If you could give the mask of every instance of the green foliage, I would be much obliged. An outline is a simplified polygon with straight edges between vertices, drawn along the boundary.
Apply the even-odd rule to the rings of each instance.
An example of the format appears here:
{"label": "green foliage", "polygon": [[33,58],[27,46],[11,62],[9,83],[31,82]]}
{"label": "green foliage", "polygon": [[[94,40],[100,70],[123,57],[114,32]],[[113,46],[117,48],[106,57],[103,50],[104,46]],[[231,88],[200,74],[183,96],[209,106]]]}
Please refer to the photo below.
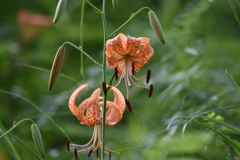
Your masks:
{"label": "green foliage", "polygon": [[[106,15],[108,35],[113,32],[141,8],[146,6],[152,9],[160,20],[164,31],[165,45],[161,45],[153,31],[149,22],[146,8],[135,16],[129,23],[119,31],[125,34],[136,37],[149,37],[155,54],[136,76],[140,77],[146,73],[148,69],[152,69],[152,76],[150,81],[154,86],[152,98],[147,98],[147,91],[133,86],[130,90],[130,100],[134,112],[126,111],[122,120],[116,127],[106,129],[106,147],[122,153],[120,160],[140,159],[183,160],[208,160],[239,159],[239,134],[240,115],[239,106],[239,92],[240,76],[239,72],[240,28],[236,16],[239,16],[239,10],[238,1],[198,0],[163,0],[159,1],[153,0],[144,1],[132,0],[130,1],[118,1],[118,7],[113,10],[111,1],[107,1],[106,8]],[[91,89],[85,92],[88,96],[92,90],[102,85],[101,68],[96,65],[102,58],[103,37],[101,19],[102,12],[96,9],[97,14],[88,2],[85,6],[83,32],[83,38],[81,43],[79,27],[81,7],[81,1],[69,0],[65,11],[57,25],[32,27],[20,24],[16,19],[22,9],[26,9],[36,14],[54,16],[57,1],[33,1],[21,0],[14,3],[7,1],[2,4],[0,22],[0,78],[0,122],[1,127],[0,136],[12,127],[12,123],[27,118],[33,119],[40,128],[47,160],[62,159],[72,159],[74,156],[72,147],[68,153],[65,144],[69,136],[73,142],[83,144],[91,138],[93,129],[82,125],[78,121],[70,112],[68,108],[68,99],[74,89],[83,83],[88,83]],[[30,130],[28,126],[17,127],[0,141],[0,160],[25,159],[37,159],[27,147],[34,148]],[[76,45],[78,49],[66,45],[66,53],[63,67],[59,79],[51,92],[47,90],[50,69],[57,49],[64,41],[69,41]],[[80,44],[84,46],[83,50],[96,60],[95,64],[84,56],[84,78],[79,74]],[[91,4],[101,9],[102,1],[96,0],[90,0]],[[87,159],[87,153],[79,153],[79,159]],[[118,159],[120,154],[112,153],[112,159]],[[112,75],[113,69],[107,68],[107,75]],[[79,102],[87,97],[83,95],[78,100]],[[89,159],[96,159],[94,154]],[[118,88],[125,88],[121,84]],[[113,79],[113,84],[117,83]]]}

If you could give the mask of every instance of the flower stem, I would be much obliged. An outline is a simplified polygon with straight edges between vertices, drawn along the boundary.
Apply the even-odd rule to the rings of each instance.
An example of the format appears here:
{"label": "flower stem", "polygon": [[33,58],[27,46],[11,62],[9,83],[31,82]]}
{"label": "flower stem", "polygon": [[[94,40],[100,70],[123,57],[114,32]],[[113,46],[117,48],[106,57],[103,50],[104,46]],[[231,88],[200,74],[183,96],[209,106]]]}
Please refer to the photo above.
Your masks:
{"label": "flower stem", "polygon": [[137,11],[138,12],[132,14],[128,20],[117,29],[108,36],[107,38],[111,38],[110,37],[114,36],[114,34],[115,34],[124,27],[132,20],[134,20],[132,19],[136,16],[142,11],[146,9],[148,10],[152,10],[148,7],[144,7],[140,9]]}
{"label": "flower stem", "polygon": [[[102,76],[103,82],[107,83],[106,82],[106,62],[105,47],[105,43],[107,38],[107,34],[106,17],[105,7],[106,5],[106,0],[103,0],[102,7],[102,14],[103,30],[103,51],[102,70],[103,78]],[[104,156],[105,142],[105,120],[106,106],[107,94],[108,93],[104,94],[104,100],[102,116],[102,131],[101,129],[102,134],[101,134],[102,136],[101,138],[102,140],[101,156],[101,160],[104,160]]]}
{"label": "flower stem", "polygon": [[64,42],[62,46],[64,46],[68,44],[69,45],[73,47],[82,53],[88,58],[94,62],[95,64],[101,68],[104,67],[96,61],[84,51],[80,48],[70,42]]}
{"label": "flower stem", "polygon": [[[80,15],[80,45],[82,49],[83,47],[83,26],[84,14],[85,4],[85,0],[82,0],[81,17]],[[81,51],[80,58],[80,74],[83,79],[84,77],[84,63],[83,58],[83,54]]]}

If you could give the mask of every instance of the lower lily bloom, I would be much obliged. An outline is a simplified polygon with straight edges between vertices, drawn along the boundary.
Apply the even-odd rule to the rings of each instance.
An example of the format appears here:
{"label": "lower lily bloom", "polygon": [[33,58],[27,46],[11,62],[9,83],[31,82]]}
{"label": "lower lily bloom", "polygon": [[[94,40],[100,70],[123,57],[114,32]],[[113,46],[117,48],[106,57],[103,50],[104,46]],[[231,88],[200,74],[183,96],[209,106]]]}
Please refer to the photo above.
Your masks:
{"label": "lower lily bloom", "polygon": [[[99,88],[94,91],[90,97],[85,100],[77,107],[75,103],[77,97],[80,92],[88,87],[88,85],[84,84],[74,91],[69,100],[69,108],[73,115],[75,115],[81,123],[94,128],[93,134],[91,139],[88,143],[84,145],[70,144],[70,145],[78,147],[83,147],[90,146],[88,147],[78,151],[77,152],[88,150],[90,151],[89,154],[91,154],[93,150],[97,152],[98,148],[102,148],[101,133],[102,115],[103,97],[100,96],[101,90]],[[110,126],[114,126],[122,119],[124,111],[125,111],[125,100],[122,94],[117,88],[111,86],[111,90],[114,94],[114,100],[113,102],[109,101],[106,101],[106,108],[108,109],[105,116],[105,125]],[[105,147],[106,152],[111,151],[106,148]]]}
{"label": "lower lily bloom", "polygon": [[133,77],[135,80],[139,80],[145,77],[147,77],[147,83],[149,82],[150,76],[150,71],[149,69],[148,74],[140,78],[136,78],[134,75],[135,70],[137,73],[144,65],[150,59],[154,53],[154,49],[150,46],[150,42],[149,38],[145,37],[136,38],[128,36],[123,35],[125,34],[120,33],[119,35],[112,39],[109,39],[106,43],[106,50],[105,54],[106,54],[107,65],[110,67],[115,67],[115,76],[117,80],[118,75],[120,75],[120,79],[116,85],[114,87],[118,86],[123,78],[125,79],[125,83],[127,92],[127,100],[129,95],[128,91],[128,87],[131,87],[131,83],[139,87],[149,89],[149,92],[152,91],[151,87],[140,86],[134,82]]}

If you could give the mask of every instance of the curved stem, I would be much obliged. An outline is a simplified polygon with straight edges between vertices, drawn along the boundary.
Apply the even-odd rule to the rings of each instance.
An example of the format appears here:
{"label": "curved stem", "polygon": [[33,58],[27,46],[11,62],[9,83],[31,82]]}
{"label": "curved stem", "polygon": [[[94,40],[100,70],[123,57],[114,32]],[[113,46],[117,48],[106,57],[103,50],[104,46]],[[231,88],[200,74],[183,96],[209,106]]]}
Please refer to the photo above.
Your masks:
{"label": "curved stem", "polygon": [[144,7],[142,8],[137,11],[137,12],[132,14],[128,20],[117,29],[113,32],[106,38],[109,38],[113,36],[113,35],[124,27],[136,16],[142,11],[146,9],[148,10],[152,10],[148,7]]}
{"label": "curved stem", "polygon": [[103,66],[96,61],[84,51],[80,48],[70,42],[64,42],[62,46],[64,46],[68,44],[69,45],[73,47],[82,53],[88,58],[92,61],[98,66],[101,68],[103,68]]}
{"label": "curved stem", "polygon": [[102,14],[103,14],[101,10],[100,10],[96,7],[90,2],[87,0],[86,1],[92,8],[93,6],[93,8],[97,13]]}
{"label": "curved stem", "polygon": [[[106,0],[103,0],[102,7],[102,14],[103,30],[103,51],[102,70],[103,78],[102,76],[103,82],[107,83],[106,82],[106,62],[105,47],[105,43],[107,38],[107,34],[106,17],[105,7],[106,5]],[[101,129],[102,134],[101,141],[102,141],[101,156],[101,160],[104,160],[104,156],[105,140],[105,120],[106,106],[107,94],[108,93],[104,94],[104,101],[102,113],[102,131]]]}
{"label": "curved stem", "polygon": [[6,132],[2,135],[1,134],[0,139],[2,138],[9,133],[14,129],[20,124],[25,121],[31,121],[33,125],[34,123],[34,121],[28,118],[24,119],[20,121],[16,124],[13,124],[12,128],[11,128]]}

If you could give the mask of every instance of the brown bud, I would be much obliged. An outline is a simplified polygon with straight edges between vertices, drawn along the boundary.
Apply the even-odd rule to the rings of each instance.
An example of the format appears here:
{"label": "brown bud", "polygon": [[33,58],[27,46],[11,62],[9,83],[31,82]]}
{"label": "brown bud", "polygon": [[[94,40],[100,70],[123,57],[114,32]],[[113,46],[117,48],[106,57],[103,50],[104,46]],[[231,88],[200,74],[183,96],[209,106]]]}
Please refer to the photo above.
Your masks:
{"label": "brown bud", "polygon": [[125,99],[125,102],[130,112],[132,112],[132,108],[130,103],[129,100]]}
{"label": "brown bud", "polygon": [[104,95],[108,94],[107,93],[106,83],[104,82],[102,82],[102,87]]}
{"label": "brown bud", "polygon": [[88,157],[90,157],[93,151],[92,149],[91,149],[88,154]]}
{"label": "brown bud", "polygon": [[119,68],[115,67],[115,72],[114,73],[116,81],[117,79],[118,81],[118,69]]}
{"label": "brown bud", "polygon": [[65,48],[62,46],[60,46],[57,52],[53,62],[51,70],[50,75],[48,86],[48,90],[52,90],[53,87],[57,80],[61,70],[64,62]]}
{"label": "brown bud", "polygon": [[149,89],[148,96],[149,97],[151,97],[153,90],[153,85],[151,84]]}
{"label": "brown bud", "polygon": [[70,151],[70,147],[69,143],[70,145],[70,140],[68,138],[66,145],[67,146],[67,150]]}
{"label": "brown bud", "polygon": [[78,159],[78,155],[76,147],[74,150],[75,159],[77,160]]}
{"label": "brown bud", "polygon": [[132,64],[132,75],[136,74],[135,73],[135,67],[133,62]]}
{"label": "brown bud", "polygon": [[111,151],[109,151],[109,160],[111,160]]}
{"label": "brown bud", "polygon": [[98,147],[96,150],[96,156],[98,159]]}
{"label": "brown bud", "polygon": [[157,17],[155,13],[153,12],[155,11],[150,10],[148,13],[150,23],[153,30],[157,36],[159,40],[160,40],[162,44],[165,44],[164,36],[162,28],[160,22]]}
{"label": "brown bud", "polygon": [[148,83],[150,79],[151,75],[151,70],[148,70],[147,73],[146,83]]}

